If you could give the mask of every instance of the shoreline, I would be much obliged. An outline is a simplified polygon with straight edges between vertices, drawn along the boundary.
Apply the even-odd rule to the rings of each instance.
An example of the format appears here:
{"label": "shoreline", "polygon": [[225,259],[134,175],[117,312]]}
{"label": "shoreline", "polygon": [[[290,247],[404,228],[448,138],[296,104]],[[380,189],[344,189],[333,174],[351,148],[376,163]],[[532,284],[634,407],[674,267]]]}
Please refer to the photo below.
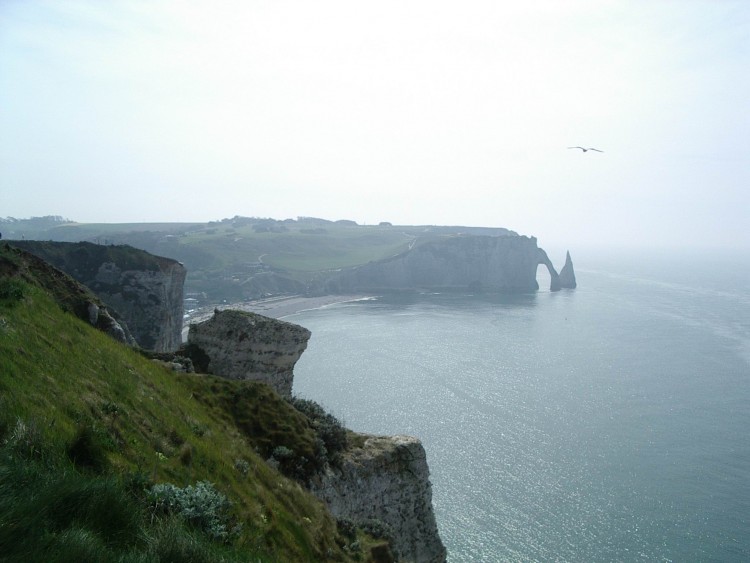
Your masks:
{"label": "shoreline", "polygon": [[182,341],[186,342],[190,324],[204,321],[211,317],[216,309],[221,310],[231,309],[251,312],[277,319],[281,319],[305,311],[317,309],[336,304],[363,300],[374,299],[373,295],[361,295],[329,295],[314,297],[307,297],[299,295],[273,297],[244,302],[202,307],[193,311],[189,317],[183,319]]}

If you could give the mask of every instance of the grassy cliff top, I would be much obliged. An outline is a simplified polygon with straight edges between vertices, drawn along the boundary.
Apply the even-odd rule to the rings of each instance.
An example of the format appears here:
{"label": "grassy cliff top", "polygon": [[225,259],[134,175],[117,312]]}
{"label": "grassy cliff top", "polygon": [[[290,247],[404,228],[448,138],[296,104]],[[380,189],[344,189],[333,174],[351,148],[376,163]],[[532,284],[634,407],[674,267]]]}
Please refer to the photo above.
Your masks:
{"label": "grassy cliff top", "polygon": [[[264,460],[280,445],[293,452],[314,448],[315,438],[309,419],[264,385],[199,375],[178,374],[116,342],[63,310],[52,291],[28,272],[25,257],[2,244],[0,254],[0,550],[12,560],[64,560],[68,556],[82,560],[117,561],[263,560],[272,561],[368,560],[361,550],[355,553],[342,547],[352,541],[343,539],[334,520],[319,501]],[[180,512],[165,499],[168,492],[181,502],[191,495],[204,499],[189,513]],[[200,509],[204,509],[219,519],[201,520]],[[54,500],[62,495],[66,500],[64,507]],[[224,498],[229,504],[208,502]],[[107,498],[111,509],[100,507]]]}
{"label": "grassy cliff top", "polygon": [[136,270],[157,271],[166,269],[177,262],[172,259],[154,255],[128,245],[104,245],[87,242],[65,242],[25,240],[11,242],[15,246],[28,251],[32,253],[58,268],[71,272],[75,271],[77,279],[93,279],[96,275],[100,266],[105,262],[113,263],[121,270]]}

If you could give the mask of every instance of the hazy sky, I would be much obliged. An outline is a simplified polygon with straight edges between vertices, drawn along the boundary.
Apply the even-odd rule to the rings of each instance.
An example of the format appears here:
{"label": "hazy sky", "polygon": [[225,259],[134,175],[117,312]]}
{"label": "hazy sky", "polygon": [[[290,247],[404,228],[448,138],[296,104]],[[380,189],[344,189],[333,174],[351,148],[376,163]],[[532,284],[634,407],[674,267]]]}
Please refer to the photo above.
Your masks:
{"label": "hazy sky", "polygon": [[[408,1],[132,1],[0,0],[0,216],[61,215],[83,222],[203,221],[238,215],[286,218],[304,215],[369,223],[501,225],[539,238],[540,244],[633,243],[750,246],[750,1]],[[566,149],[573,145],[594,146],[604,153]]]}

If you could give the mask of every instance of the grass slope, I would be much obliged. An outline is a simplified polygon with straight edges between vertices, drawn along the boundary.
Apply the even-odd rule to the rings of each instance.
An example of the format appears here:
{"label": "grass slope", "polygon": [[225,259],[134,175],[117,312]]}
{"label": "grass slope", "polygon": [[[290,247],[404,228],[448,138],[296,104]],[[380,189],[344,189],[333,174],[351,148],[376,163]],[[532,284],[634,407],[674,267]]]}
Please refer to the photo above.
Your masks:
{"label": "grass slope", "polygon": [[[296,482],[286,478],[263,460],[272,447],[280,445],[299,452],[310,448],[315,439],[307,419],[264,385],[170,372],[63,311],[53,297],[29,277],[8,276],[8,261],[18,260],[6,246],[0,251],[0,304],[0,524],[0,552],[12,560],[52,560],[55,552],[90,561],[223,560],[303,561],[367,559],[362,553],[345,550],[335,522],[325,508]],[[182,489],[203,482],[209,482],[232,503],[225,517],[227,529],[234,530],[224,542],[217,542],[187,520],[157,510],[145,492],[155,483],[171,483]]]}

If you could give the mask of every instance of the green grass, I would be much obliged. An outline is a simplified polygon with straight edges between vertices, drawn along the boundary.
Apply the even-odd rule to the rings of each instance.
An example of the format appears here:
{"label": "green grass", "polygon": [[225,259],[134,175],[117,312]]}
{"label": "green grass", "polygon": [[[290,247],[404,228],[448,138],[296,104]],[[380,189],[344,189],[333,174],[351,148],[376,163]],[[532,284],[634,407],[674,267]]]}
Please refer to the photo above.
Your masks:
{"label": "green grass", "polygon": [[395,228],[333,226],[325,228],[325,233],[319,234],[307,233],[305,227],[293,227],[284,232],[256,232],[249,226],[236,227],[223,226],[191,231],[175,242],[186,251],[191,249],[200,250],[220,261],[217,265],[223,267],[257,261],[260,256],[263,263],[274,267],[296,272],[312,272],[352,266],[387,257],[406,249],[411,239]]}
{"label": "green grass", "polygon": [[[334,519],[317,499],[265,462],[269,451],[282,444],[302,457],[313,454],[316,438],[310,421],[265,385],[198,375],[174,374],[63,311],[49,293],[32,283],[0,274],[0,284],[13,290],[0,299],[0,440],[5,445],[0,456],[0,531],[0,553],[15,553],[22,561],[25,546],[34,545],[37,552],[27,560],[53,561],[52,552],[82,560],[152,561],[159,549],[212,554],[207,560],[233,560],[236,554],[280,561],[350,560],[352,556],[343,550]],[[219,544],[173,517],[152,517],[138,495],[152,483],[170,483],[182,488],[203,481],[211,482],[231,503],[229,518],[238,531],[227,545]],[[66,515],[64,506],[51,502],[59,490],[73,511]],[[113,505],[112,522],[98,515],[104,505]],[[88,557],[95,553],[104,553],[103,558]]]}

